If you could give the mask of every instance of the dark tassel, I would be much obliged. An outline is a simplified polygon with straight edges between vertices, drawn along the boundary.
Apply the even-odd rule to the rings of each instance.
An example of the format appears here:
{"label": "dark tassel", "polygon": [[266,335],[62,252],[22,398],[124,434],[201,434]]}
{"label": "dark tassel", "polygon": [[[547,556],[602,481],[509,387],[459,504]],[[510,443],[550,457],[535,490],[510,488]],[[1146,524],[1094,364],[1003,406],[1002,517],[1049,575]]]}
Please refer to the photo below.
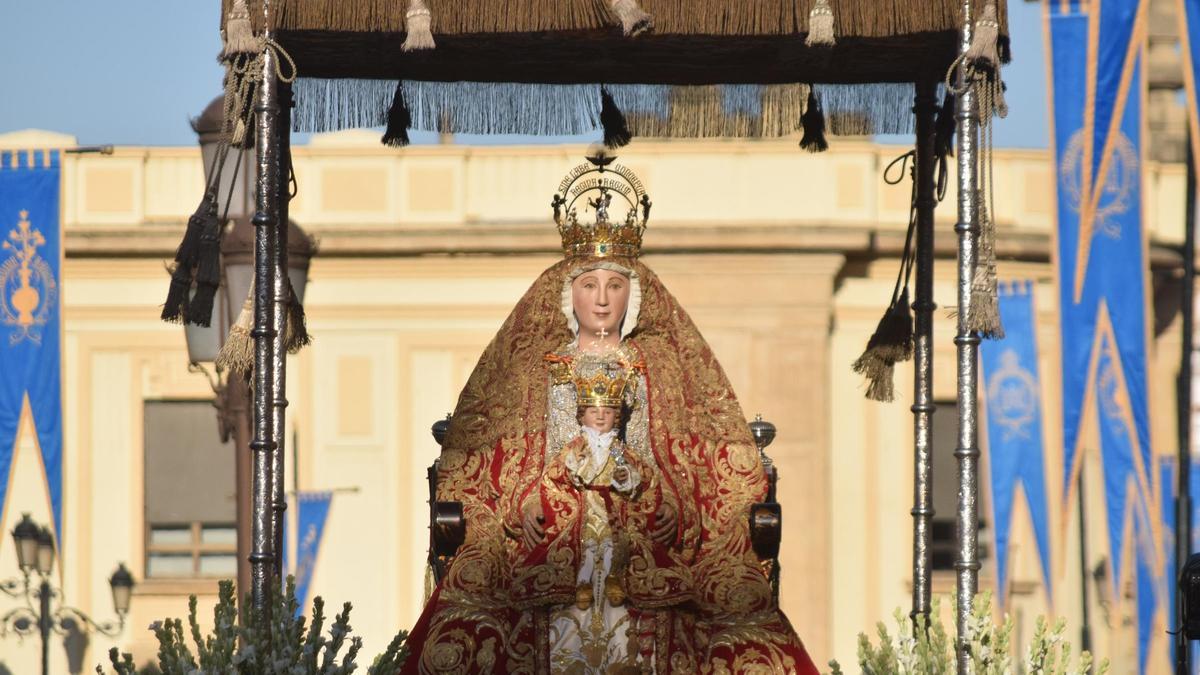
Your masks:
{"label": "dark tassel", "polygon": [[818,99],[815,94],[815,90],[810,86],[806,107],[801,119],[803,130],[803,135],[800,143],[800,147],[810,152],[822,152],[828,149],[828,143],[825,137],[825,119]]}
{"label": "dark tassel", "polygon": [[306,323],[306,318],[303,306],[297,297],[289,278],[288,285],[289,301],[287,307],[287,313],[285,337],[285,350],[291,354],[297,353],[301,348],[311,343],[311,337],[307,330]]}
{"label": "dark tassel", "polygon": [[947,92],[944,98],[943,103],[937,114],[935,124],[935,153],[940,157],[946,157],[953,156],[954,144],[954,136],[956,128],[956,102],[953,93]]}
{"label": "dark tassel", "polygon": [[880,402],[890,402],[894,401],[894,365],[889,363],[885,363],[874,377],[868,376],[868,384],[865,394],[868,399]]}
{"label": "dark tassel", "polygon": [[411,125],[411,114],[405,103],[402,82],[398,82],[395,91],[393,101],[389,109],[387,126],[381,140],[382,144],[392,147],[402,147],[410,144],[408,130]]}
{"label": "dark tassel", "polygon": [[167,298],[160,317],[164,322],[181,322],[187,311],[189,302],[189,293],[191,286],[191,270],[183,265],[177,263],[171,266],[171,279]]}
{"label": "dark tassel", "polygon": [[202,234],[195,279],[196,289],[189,304],[186,321],[192,324],[206,327],[210,325],[215,294],[220,284],[220,247],[221,231],[220,220],[214,210],[206,220]]}
{"label": "dark tassel", "polygon": [[1000,35],[997,42],[999,56],[1001,63],[1006,65],[1011,62],[1011,47],[1009,35]]}
{"label": "dark tassel", "polygon": [[216,191],[211,189],[206,192],[196,210],[189,218],[183,239],[175,254],[171,283],[161,316],[162,320],[172,322],[182,320],[188,314],[189,294],[192,283],[192,274],[197,264],[202,246],[202,237],[210,217],[216,219]]}
{"label": "dark tassel", "polygon": [[600,118],[604,136],[604,145],[609,148],[616,148],[626,146],[632,139],[632,135],[629,131],[625,117],[616,105],[610,93],[605,89],[601,87],[601,94],[602,104]]}
{"label": "dark tassel", "polygon": [[906,287],[896,301],[888,308],[871,337],[864,352],[853,364],[853,371],[868,379],[867,397],[873,400],[889,402],[893,399],[893,376],[895,363],[910,360],[913,352],[913,322],[908,299],[908,291]]}

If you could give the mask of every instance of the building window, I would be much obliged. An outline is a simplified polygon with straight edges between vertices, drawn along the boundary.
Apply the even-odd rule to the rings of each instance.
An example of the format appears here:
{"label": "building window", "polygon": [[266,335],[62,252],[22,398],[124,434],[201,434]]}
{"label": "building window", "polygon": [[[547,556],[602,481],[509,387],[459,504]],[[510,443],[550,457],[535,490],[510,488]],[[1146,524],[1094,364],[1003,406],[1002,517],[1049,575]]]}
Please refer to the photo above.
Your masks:
{"label": "building window", "polygon": [[235,461],[233,444],[220,442],[215,411],[210,401],[146,401],[144,412],[145,436],[145,506],[146,578],[233,578],[237,574]]}
{"label": "building window", "polygon": [[[955,401],[940,401],[935,403],[937,410],[933,417],[933,502],[935,513],[931,529],[932,570],[953,570],[958,551],[956,527],[958,484],[958,460],[954,455],[957,445],[957,405]],[[988,529],[988,510],[985,500],[985,478],[981,460],[979,475],[979,520],[978,555],[980,562],[986,561],[990,556],[991,535]]]}

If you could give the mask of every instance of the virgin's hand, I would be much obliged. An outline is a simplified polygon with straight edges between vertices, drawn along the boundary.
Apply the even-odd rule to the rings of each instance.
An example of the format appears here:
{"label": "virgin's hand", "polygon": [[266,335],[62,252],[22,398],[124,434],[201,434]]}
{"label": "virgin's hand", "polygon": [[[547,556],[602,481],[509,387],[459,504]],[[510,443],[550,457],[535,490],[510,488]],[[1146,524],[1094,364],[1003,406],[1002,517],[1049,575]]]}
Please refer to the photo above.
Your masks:
{"label": "virgin's hand", "polygon": [[533,500],[525,507],[522,523],[522,538],[526,547],[531,549],[541,543],[544,538],[544,514],[539,500]]}
{"label": "virgin's hand", "polygon": [[675,538],[678,522],[677,514],[674,508],[669,504],[663,503],[655,513],[656,521],[656,525],[651,534],[652,539],[657,543],[664,545],[669,545],[673,543]]}

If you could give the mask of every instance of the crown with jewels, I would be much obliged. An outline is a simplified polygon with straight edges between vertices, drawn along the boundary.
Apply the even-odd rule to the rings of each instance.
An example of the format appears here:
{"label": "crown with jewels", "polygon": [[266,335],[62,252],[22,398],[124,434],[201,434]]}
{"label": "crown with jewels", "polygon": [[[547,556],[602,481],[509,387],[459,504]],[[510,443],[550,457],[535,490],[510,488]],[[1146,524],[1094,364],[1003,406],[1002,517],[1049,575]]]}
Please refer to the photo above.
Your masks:
{"label": "crown with jewels", "polygon": [[591,407],[601,407],[618,408],[622,407],[625,393],[635,381],[636,370],[632,367],[613,371],[603,367],[589,376],[576,374],[573,378],[577,396],[577,404],[578,408]]}
{"label": "crown with jewels", "polygon": [[[643,235],[649,216],[651,203],[640,180],[626,167],[613,163],[616,157],[606,154],[602,149],[588,154],[588,163],[577,166],[564,177],[551,203],[566,257],[637,257],[640,253]],[[619,212],[624,207],[624,216],[614,216],[611,212]],[[590,225],[586,222],[589,210],[592,216]]]}

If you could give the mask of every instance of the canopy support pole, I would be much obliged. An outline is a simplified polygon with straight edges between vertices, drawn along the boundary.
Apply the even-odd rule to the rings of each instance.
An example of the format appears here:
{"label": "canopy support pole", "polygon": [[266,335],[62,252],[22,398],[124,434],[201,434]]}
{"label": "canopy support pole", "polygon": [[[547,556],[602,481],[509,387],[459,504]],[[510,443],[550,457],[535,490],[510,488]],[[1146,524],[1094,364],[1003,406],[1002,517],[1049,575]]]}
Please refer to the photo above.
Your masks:
{"label": "canopy support pole", "polygon": [[[1193,138],[1189,129],[1186,160],[1187,174],[1185,225],[1185,238],[1183,250],[1182,309],[1182,354],[1177,388],[1178,402],[1177,414],[1178,436],[1175,552],[1176,576],[1183,571],[1190,556],[1192,536],[1190,480],[1192,447],[1193,404],[1192,395],[1193,381],[1195,290],[1196,272],[1195,268],[1196,172],[1195,168],[1196,144],[1200,139]],[[1176,673],[1189,673],[1189,643],[1182,629],[1182,607],[1183,593],[1177,593],[1178,606],[1169,610],[1176,612],[1176,628],[1178,632],[1175,641]],[[1168,579],[1168,583],[1177,583],[1178,579]]]}
{"label": "canopy support pole", "polygon": [[[957,282],[957,333],[954,341],[957,349],[957,444],[955,455],[958,461],[958,494],[956,518],[956,639],[957,673],[967,675],[970,669],[970,652],[966,638],[968,622],[978,586],[978,464],[980,453],[977,443],[977,394],[979,334],[968,329],[972,282],[976,261],[977,238],[979,233],[978,212],[977,157],[978,147],[977,101],[968,79],[967,67],[956,67],[957,175],[958,191],[956,232],[958,236]],[[963,0],[961,18],[963,22],[959,48],[960,55],[965,54],[971,42],[975,12],[973,0]]]}
{"label": "canopy support pole", "polygon": [[[252,333],[255,348],[252,409],[254,420],[252,499],[251,597],[253,605],[261,620],[270,620],[270,583],[274,576],[275,554],[273,523],[272,455],[276,449],[274,422],[274,368],[276,361],[274,318],[275,314],[275,288],[279,251],[276,229],[279,221],[279,112],[275,52],[265,48],[262,63],[262,78],[256,89],[255,116],[255,148],[256,152],[255,213],[252,220],[255,230],[254,326]],[[263,0],[264,38],[271,38],[270,0]]]}
{"label": "canopy support pole", "polygon": [[280,140],[277,154],[276,199],[278,214],[273,232],[275,250],[274,263],[274,301],[272,323],[274,332],[271,369],[273,398],[271,481],[273,492],[272,525],[275,556],[273,570],[277,579],[283,579],[284,537],[287,504],[285,490],[285,416],[288,403],[286,396],[286,342],[288,303],[292,300],[288,291],[288,248],[289,210],[290,130],[291,87],[285,83],[277,83],[277,116],[276,137]]}
{"label": "canopy support pole", "polygon": [[932,393],[933,373],[933,313],[936,308],[933,297],[934,239],[934,212],[936,207],[935,178],[937,161],[935,145],[935,118],[938,107],[936,96],[937,83],[935,79],[923,78],[915,86],[914,112],[916,117],[915,167],[916,199],[915,298],[912,306],[915,316],[914,347],[914,404],[910,407],[914,417],[914,494],[911,514],[913,518],[913,575],[911,619],[929,615],[931,599],[931,530],[934,513],[932,494],[933,448],[932,418],[935,411]]}

